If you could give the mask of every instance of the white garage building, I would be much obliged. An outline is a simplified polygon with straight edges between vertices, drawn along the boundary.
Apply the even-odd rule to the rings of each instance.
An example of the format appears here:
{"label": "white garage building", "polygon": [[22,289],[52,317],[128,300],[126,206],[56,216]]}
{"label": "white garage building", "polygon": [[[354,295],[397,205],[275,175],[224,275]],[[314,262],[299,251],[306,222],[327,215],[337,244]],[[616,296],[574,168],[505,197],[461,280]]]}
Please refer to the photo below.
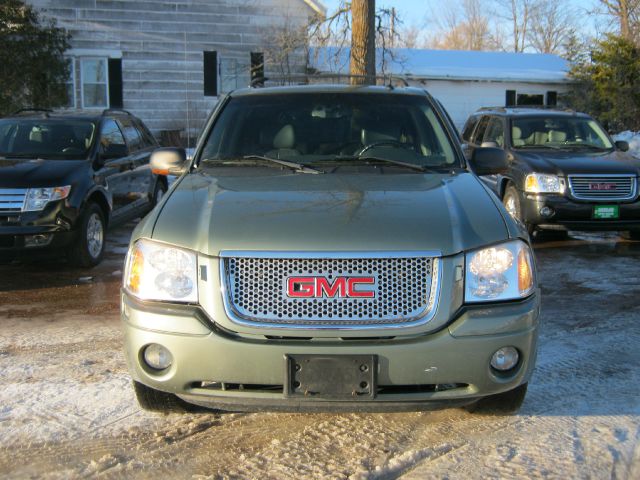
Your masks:
{"label": "white garage building", "polygon": [[[562,95],[567,92],[569,86],[567,61],[556,55],[500,52],[400,49],[395,49],[393,53],[394,60],[387,59],[385,68],[379,63],[378,74],[394,74],[402,77],[411,85],[424,87],[445,106],[457,126],[461,128],[469,115],[480,107],[491,106],[530,105],[554,105],[562,100]],[[326,48],[313,51],[310,56],[310,65],[322,73],[348,73],[348,51],[337,53],[334,48]]]}

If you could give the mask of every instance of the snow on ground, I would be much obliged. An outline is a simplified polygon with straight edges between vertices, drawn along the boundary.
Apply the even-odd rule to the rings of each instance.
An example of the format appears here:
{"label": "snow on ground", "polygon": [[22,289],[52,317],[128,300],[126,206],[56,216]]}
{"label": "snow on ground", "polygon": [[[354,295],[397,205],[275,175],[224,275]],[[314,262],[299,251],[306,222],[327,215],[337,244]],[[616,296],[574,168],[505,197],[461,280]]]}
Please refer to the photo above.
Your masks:
{"label": "snow on ground", "polygon": [[635,158],[640,158],[640,132],[624,131],[613,136],[615,141],[627,141],[630,147],[629,151]]}
{"label": "snow on ground", "polygon": [[0,267],[0,478],[179,478],[202,479],[235,478],[296,479],[481,478],[640,478],[640,271],[640,243],[623,240],[614,233],[574,235],[567,241],[537,240],[536,247],[543,296],[541,337],[537,367],[524,406],[517,416],[495,416],[452,409],[422,413],[368,414],[199,413],[159,415],[141,411],[135,402],[123,355],[118,310],[118,293],[122,258],[129,231],[121,228],[111,238],[106,262],[88,274],[56,264]]}

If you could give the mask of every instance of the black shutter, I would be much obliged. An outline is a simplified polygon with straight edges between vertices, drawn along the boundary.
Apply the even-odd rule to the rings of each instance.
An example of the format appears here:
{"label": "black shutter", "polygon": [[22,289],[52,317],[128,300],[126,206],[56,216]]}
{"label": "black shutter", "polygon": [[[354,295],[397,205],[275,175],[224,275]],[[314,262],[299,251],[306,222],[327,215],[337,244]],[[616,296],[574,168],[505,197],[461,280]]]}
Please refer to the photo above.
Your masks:
{"label": "black shutter", "polygon": [[123,108],[123,89],[122,66],[122,59],[109,59],[108,62],[109,85],[108,83],[109,95],[109,106],[112,108]]}
{"label": "black shutter", "polygon": [[215,51],[204,51],[203,54],[204,86],[204,96],[218,96],[218,91],[217,52]]}
{"label": "black shutter", "polygon": [[505,106],[507,107],[516,105],[516,91],[514,90],[507,90],[506,93],[506,99]]}
{"label": "black shutter", "polygon": [[549,106],[557,106],[557,92],[555,91],[547,91],[546,96],[546,105]]}
{"label": "black shutter", "polygon": [[251,52],[250,56],[251,60],[251,86],[264,86],[264,54],[261,52]]}

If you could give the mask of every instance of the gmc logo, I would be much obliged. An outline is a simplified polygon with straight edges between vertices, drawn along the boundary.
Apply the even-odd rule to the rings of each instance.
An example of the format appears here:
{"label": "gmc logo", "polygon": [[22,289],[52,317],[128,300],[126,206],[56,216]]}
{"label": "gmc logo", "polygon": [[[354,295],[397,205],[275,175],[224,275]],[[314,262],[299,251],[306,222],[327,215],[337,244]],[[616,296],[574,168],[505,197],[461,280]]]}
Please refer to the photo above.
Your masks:
{"label": "gmc logo", "polygon": [[618,186],[614,183],[590,183],[589,186],[589,190],[601,191],[616,190]]}
{"label": "gmc logo", "polygon": [[362,289],[367,285],[375,285],[375,277],[336,277],[333,282],[325,277],[288,277],[286,285],[286,292],[288,297],[297,298],[375,298],[375,291]]}

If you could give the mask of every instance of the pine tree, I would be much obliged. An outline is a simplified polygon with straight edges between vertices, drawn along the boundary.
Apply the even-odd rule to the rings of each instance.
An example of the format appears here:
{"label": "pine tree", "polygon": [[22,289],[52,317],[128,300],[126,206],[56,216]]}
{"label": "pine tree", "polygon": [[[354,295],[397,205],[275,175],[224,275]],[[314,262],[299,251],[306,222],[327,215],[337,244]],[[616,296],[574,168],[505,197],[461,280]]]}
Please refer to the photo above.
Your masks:
{"label": "pine tree", "polygon": [[69,76],[69,63],[62,55],[69,47],[70,36],[64,29],[57,27],[54,21],[43,19],[34,8],[28,5],[22,0],[1,0],[0,5],[0,115],[5,115],[23,107],[55,107],[67,103],[67,96],[65,83]]}

